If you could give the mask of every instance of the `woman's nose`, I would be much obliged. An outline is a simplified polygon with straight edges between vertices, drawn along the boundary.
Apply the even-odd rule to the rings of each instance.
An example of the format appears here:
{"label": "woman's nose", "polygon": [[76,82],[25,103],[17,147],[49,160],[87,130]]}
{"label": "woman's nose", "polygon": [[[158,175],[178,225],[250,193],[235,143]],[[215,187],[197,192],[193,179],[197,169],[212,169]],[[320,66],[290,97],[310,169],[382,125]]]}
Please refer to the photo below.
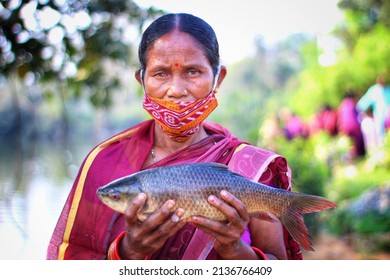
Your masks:
{"label": "woman's nose", "polygon": [[188,95],[188,91],[186,88],[186,87],[185,83],[181,82],[182,81],[173,80],[167,91],[167,96],[169,97],[178,98],[183,97]]}
{"label": "woman's nose", "polygon": [[168,89],[167,96],[170,97],[178,98],[189,95],[188,94],[188,90],[186,89],[181,88],[181,89],[177,87],[171,87]]}

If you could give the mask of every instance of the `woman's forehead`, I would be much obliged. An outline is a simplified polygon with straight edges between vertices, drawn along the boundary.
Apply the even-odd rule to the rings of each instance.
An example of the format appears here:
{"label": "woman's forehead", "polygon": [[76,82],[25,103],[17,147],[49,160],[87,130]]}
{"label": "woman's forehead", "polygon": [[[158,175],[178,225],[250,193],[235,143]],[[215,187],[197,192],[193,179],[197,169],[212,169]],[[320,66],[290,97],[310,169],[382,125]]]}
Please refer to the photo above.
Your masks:
{"label": "woman's forehead", "polygon": [[201,44],[195,39],[187,33],[177,31],[166,34],[162,36],[154,42],[153,46],[149,49],[148,58],[148,65],[150,61],[151,62],[156,61],[168,63],[169,62],[176,64],[192,63],[191,61],[197,62],[204,60],[208,61],[203,48]]}

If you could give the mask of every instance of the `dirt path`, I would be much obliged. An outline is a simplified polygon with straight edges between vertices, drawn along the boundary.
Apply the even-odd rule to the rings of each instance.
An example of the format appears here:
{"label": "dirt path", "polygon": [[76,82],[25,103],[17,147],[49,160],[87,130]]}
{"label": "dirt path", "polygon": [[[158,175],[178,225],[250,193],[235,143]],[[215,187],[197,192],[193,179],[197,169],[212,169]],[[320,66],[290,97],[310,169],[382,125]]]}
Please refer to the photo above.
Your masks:
{"label": "dirt path", "polygon": [[351,245],[349,245],[347,241],[340,237],[326,234],[319,234],[313,241],[315,252],[308,252],[304,251],[303,255],[305,260],[368,260],[366,259],[375,260],[390,260],[390,253],[386,252],[382,252],[374,254],[366,254],[360,253],[353,249]]}

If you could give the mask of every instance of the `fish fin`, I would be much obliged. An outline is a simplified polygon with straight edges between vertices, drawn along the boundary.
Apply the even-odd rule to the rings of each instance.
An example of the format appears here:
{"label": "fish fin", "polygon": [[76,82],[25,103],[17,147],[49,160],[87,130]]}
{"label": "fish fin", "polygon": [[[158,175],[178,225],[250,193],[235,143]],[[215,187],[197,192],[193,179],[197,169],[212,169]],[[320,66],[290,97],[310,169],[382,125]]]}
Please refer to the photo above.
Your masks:
{"label": "fish fin", "polygon": [[278,220],[278,219],[270,215],[268,212],[264,211],[255,211],[257,212],[250,213],[250,215],[251,217],[266,221],[271,222],[277,222]]}
{"label": "fish fin", "polygon": [[314,249],[312,245],[311,238],[308,230],[304,222],[302,214],[300,214],[293,206],[288,212],[288,213],[280,218],[281,221],[291,235],[299,244],[304,249],[308,251],[314,251]]}
{"label": "fish fin", "polygon": [[228,169],[229,168],[225,165],[220,163],[210,162],[206,162],[202,163],[192,164],[191,167],[199,166],[204,167],[210,168],[217,169],[224,171],[227,171]]}
{"label": "fish fin", "polygon": [[[229,169],[228,166],[227,166],[223,164],[212,162],[207,162],[205,163],[199,163],[195,164],[201,167],[205,167],[208,168],[215,169],[215,171],[227,172],[231,176],[237,176],[235,177],[249,179],[244,176],[234,171]],[[193,168],[194,164],[192,164],[192,166]]]}
{"label": "fish fin", "polygon": [[338,206],[333,202],[331,201],[326,198],[319,196],[312,195],[301,193],[292,193],[292,204],[297,208],[299,212],[304,214],[307,213],[319,212],[320,211],[332,208],[336,208]]}
{"label": "fish fin", "polygon": [[220,163],[210,162],[205,162],[205,163],[187,164],[193,168],[196,166],[203,168],[208,168],[213,169],[216,171],[224,172],[228,174],[227,175],[231,176],[235,176],[240,178],[249,179],[242,175],[231,170],[225,165]]}
{"label": "fish fin", "polygon": [[312,195],[305,194],[301,193],[291,193],[292,197],[291,204],[286,214],[282,215],[280,218],[281,221],[286,228],[294,239],[307,251],[314,251],[310,238],[309,232],[304,222],[303,214],[308,213],[318,212],[324,210],[337,207],[335,203],[323,197]]}

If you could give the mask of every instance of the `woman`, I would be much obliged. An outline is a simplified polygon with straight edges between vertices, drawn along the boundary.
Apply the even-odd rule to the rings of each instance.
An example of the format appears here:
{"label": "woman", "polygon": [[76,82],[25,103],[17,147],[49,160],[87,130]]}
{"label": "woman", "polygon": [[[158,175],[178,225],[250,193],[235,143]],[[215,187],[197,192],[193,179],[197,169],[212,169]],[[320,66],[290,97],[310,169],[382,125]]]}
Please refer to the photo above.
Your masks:
{"label": "woman", "polygon": [[385,121],[387,109],[390,107],[390,97],[387,96],[386,83],[386,77],[383,75],[378,75],[377,79],[375,84],[369,87],[365,94],[359,99],[356,105],[357,109],[362,116],[363,117],[368,110],[372,110],[374,126],[375,126],[375,135],[377,140],[376,146],[381,145],[386,135]]}
{"label": "woman", "polygon": [[157,211],[142,222],[137,220],[136,213],[147,200],[146,194],[141,194],[130,202],[125,215],[118,214],[103,204],[96,195],[96,189],[117,178],[145,169],[163,166],[199,162],[216,162],[228,165],[231,169],[248,177],[276,187],[291,189],[287,164],[284,158],[246,144],[234,137],[222,126],[204,120],[218,106],[215,94],[227,74],[226,67],[220,65],[218,43],[213,29],[201,19],[188,14],[168,14],[157,19],[144,32],[139,49],[141,69],[136,72],[135,77],[144,90],[143,106],[153,118],[116,135],[93,149],[84,161],[53,234],[48,250],[47,259],[272,259],[301,258],[299,247],[289,236],[280,223],[271,223],[249,217],[243,203],[226,191],[221,192],[220,197],[210,196],[207,201],[225,214],[229,223],[210,220],[203,217],[194,217],[189,224],[179,220],[186,209],[175,209],[175,201],[169,200]]}
{"label": "woman", "polygon": [[337,121],[338,131],[341,135],[345,135],[350,138],[352,143],[352,147],[348,154],[348,158],[352,160],[365,156],[366,151],[363,134],[361,128],[361,123],[359,119],[359,113],[356,107],[356,96],[355,92],[351,91],[345,93],[344,97],[337,109]]}

